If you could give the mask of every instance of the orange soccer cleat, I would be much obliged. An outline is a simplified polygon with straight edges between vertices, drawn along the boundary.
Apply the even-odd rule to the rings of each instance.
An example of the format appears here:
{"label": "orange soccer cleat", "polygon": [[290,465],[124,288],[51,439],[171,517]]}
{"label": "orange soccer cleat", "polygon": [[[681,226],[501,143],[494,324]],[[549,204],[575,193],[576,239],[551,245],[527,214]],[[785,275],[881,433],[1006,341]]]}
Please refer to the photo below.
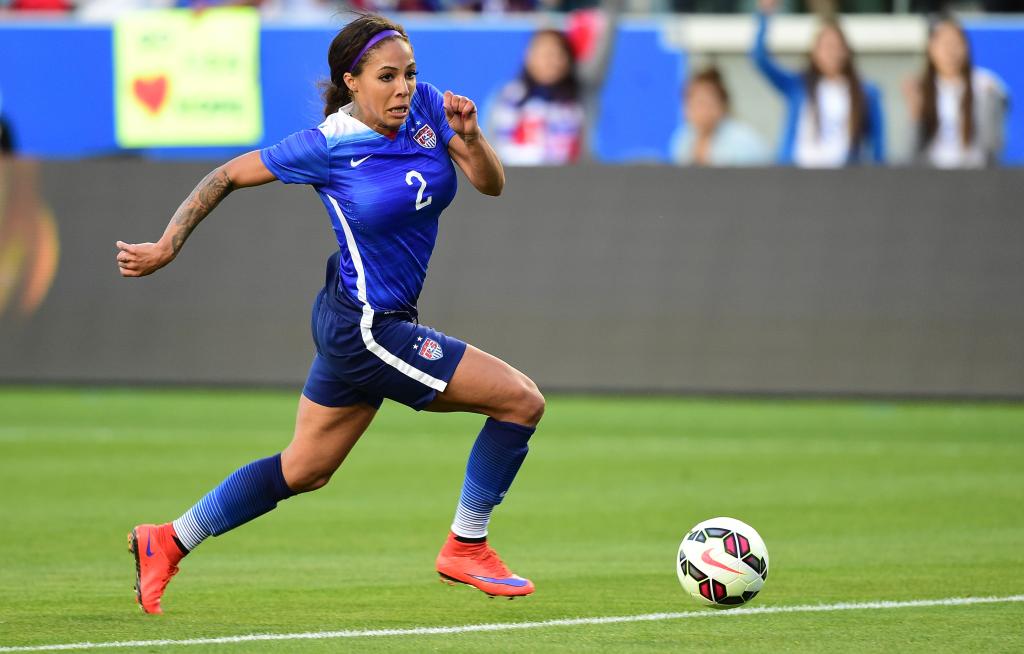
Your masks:
{"label": "orange soccer cleat", "polygon": [[161,614],[161,598],[170,579],[179,571],[178,562],[185,556],[175,541],[175,534],[171,522],[161,525],[146,524],[135,526],[128,536],[129,551],[134,555],[136,566],[136,581],[135,588],[137,601],[144,613]]}
{"label": "orange soccer cleat", "polygon": [[491,596],[502,596],[510,599],[528,595],[534,592],[534,586],[532,582],[512,573],[505,565],[486,541],[478,543],[465,543],[458,541],[453,533],[449,533],[448,538],[436,560],[436,568],[443,581],[452,585],[460,583],[472,586]]}

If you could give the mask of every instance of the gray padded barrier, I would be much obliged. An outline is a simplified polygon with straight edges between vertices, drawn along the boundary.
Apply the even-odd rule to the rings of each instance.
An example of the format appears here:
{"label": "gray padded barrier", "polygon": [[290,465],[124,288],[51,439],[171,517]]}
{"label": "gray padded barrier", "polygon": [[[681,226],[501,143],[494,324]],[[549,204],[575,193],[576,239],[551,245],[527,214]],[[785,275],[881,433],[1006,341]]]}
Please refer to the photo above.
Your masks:
{"label": "gray padded barrier", "polygon": [[[671,167],[591,167],[507,170],[506,194],[496,199],[476,194],[466,181],[444,219],[421,304],[421,320],[504,358],[533,377],[546,390],[1024,396],[1024,171],[940,172],[909,169],[801,170],[684,170]],[[0,380],[25,381],[282,384],[300,388],[312,354],[308,310],[322,282],[324,261],[336,246],[326,213],[312,189],[275,184],[234,193],[199,227],[175,263],[150,278],[124,281],[115,272],[114,240],[156,240],[176,206],[210,165],[106,160],[43,164],[43,194],[57,217],[63,247],[59,273],[44,306],[29,320],[7,313],[0,319]]]}

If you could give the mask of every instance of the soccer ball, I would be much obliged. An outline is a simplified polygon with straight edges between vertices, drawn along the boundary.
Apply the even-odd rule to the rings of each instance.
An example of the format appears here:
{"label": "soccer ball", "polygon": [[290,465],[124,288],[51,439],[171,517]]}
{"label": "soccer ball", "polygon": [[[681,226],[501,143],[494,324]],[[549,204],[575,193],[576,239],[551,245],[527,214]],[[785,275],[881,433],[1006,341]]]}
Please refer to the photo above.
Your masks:
{"label": "soccer ball", "polygon": [[700,522],[689,531],[680,544],[676,569],[678,578],[685,591],[703,605],[718,608],[728,608],[746,603],[754,598],[762,588],[768,575],[769,559],[765,544],[757,532],[750,526],[736,519],[725,517],[719,517]]}

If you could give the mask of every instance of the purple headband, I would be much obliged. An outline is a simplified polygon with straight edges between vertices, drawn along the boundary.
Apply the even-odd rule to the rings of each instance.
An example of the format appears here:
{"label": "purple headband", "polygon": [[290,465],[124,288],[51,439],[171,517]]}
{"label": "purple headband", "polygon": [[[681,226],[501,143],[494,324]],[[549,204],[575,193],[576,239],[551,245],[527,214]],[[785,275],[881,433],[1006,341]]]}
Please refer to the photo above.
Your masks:
{"label": "purple headband", "polygon": [[355,68],[365,54],[369,50],[382,40],[396,36],[400,37],[404,36],[399,32],[393,29],[389,29],[380,32],[373,36],[362,49],[352,63],[349,72]]}

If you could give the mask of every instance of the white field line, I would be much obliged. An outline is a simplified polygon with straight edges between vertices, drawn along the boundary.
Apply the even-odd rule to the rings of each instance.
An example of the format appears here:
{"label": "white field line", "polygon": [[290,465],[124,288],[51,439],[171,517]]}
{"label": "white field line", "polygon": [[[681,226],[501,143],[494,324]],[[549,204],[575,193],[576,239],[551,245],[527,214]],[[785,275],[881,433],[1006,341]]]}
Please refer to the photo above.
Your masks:
{"label": "white field line", "polygon": [[38,652],[116,648],[130,648],[240,643],[246,642],[380,637],[385,636],[418,636],[533,629],[553,627],[659,621],[698,618],[720,618],[789,613],[803,613],[974,605],[979,604],[1024,602],[1024,594],[999,597],[968,597],[904,601],[884,601],[746,608],[718,611],[711,609],[695,611],[600,617],[558,619],[543,621],[483,624],[396,629],[350,630],[271,634],[253,634],[207,638],[98,642],[89,642],[28,646],[0,646],[0,652]]}

